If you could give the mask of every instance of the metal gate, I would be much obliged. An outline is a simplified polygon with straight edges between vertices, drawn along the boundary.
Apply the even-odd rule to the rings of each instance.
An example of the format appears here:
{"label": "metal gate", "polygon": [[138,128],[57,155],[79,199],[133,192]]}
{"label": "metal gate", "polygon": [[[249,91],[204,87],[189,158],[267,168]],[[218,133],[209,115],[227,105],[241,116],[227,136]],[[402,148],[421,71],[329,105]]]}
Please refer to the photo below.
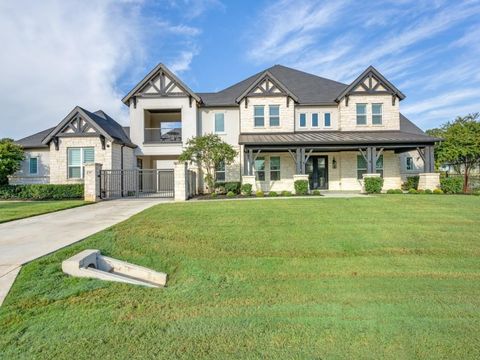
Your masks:
{"label": "metal gate", "polygon": [[132,169],[130,170],[101,170],[100,175],[100,198],[107,199],[133,197],[140,198],[138,197],[174,198],[174,169]]}

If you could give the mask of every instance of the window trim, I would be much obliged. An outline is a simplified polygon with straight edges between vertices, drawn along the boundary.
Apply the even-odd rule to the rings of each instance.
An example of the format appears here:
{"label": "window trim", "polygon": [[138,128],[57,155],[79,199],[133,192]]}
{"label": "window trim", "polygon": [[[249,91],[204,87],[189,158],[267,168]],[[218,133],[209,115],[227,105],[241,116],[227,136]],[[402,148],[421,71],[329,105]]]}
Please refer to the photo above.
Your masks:
{"label": "window trim", "polygon": [[[368,124],[368,104],[366,103],[356,103],[356,125],[359,126],[367,126]],[[358,111],[358,106],[360,105],[364,105],[365,109],[365,113],[363,114],[359,114]],[[361,123],[361,125],[358,121],[359,116],[363,116],[365,119],[365,123]]]}
{"label": "window trim", "polygon": [[[224,161],[222,161],[218,164],[219,166],[217,167],[215,169],[215,181],[220,182],[225,182],[226,180],[226,166]],[[223,180],[218,179],[218,173],[223,173]],[[219,165],[224,165],[222,166]],[[219,169],[220,167],[220,171]]]}
{"label": "window trim", "polygon": [[[84,159],[84,149],[93,149],[93,153],[94,161],[95,163],[95,147],[93,146],[87,146],[83,147],[67,147],[67,179],[84,179],[84,168],[85,164]],[[72,149],[79,149],[80,151],[80,165],[70,165],[69,162],[69,151]],[[71,177],[70,174],[70,168],[76,168],[79,167],[80,169],[80,177]]]}
{"label": "window trim", "polygon": [[[356,167],[357,175],[357,180],[361,180],[363,179],[363,172],[361,177],[360,175],[359,177],[359,171],[365,171],[364,173],[367,174],[368,168],[368,164],[367,160],[365,160],[362,154],[357,154],[357,163]],[[384,158],[382,153],[378,158],[376,164],[375,173],[379,173],[383,179],[384,175]],[[359,157],[365,161],[365,167],[359,168],[358,165],[358,161]],[[381,158],[381,167],[378,167],[378,162]]]}
{"label": "window trim", "polygon": [[[225,127],[225,113],[223,112],[214,112],[213,121],[213,133],[218,134],[226,134]],[[216,125],[217,117],[216,119],[217,114],[219,115],[223,115],[223,131],[216,131]]]}
{"label": "window trim", "polygon": [[[280,105],[274,104],[272,104],[268,106],[269,114],[269,123],[268,121],[269,127],[276,128],[280,127],[281,126],[280,115]],[[276,115],[272,116],[270,112],[270,111],[272,107],[277,107],[278,109],[278,115]],[[272,117],[274,118],[278,118],[278,125],[272,125],[271,122]]]}
{"label": "window trim", "polygon": [[[331,112],[325,112],[323,115],[324,120],[324,124],[323,124],[325,128],[331,128],[332,126],[332,119]],[[329,116],[329,123],[330,123],[327,127],[326,122],[326,117],[327,113]]]}
{"label": "window trim", "polygon": [[[269,169],[270,181],[280,181],[281,179],[281,157],[279,156],[270,156],[269,161]],[[274,158],[278,158],[278,169],[272,170],[272,166],[271,166],[273,157]],[[278,179],[273,179],[272,177],[272,173],[278,173]]]}
{"label": "window trim", "polygon": [[[416,170],[414,168],[413,157],[409,156],[408,155],[405,159],[405,167],[406,171],[412,171]],[[411,168],[409,168],[409,158],[411,161]]]}
{"label": "window trim", "polygon": [[[307,126],[307,120],[306,113],[300,113],[299,116],[299,128],[306,128]],[[305,124],[304,126],[300,125],[302,124],[302,115],[304,116]]]}
{"label": "window trim", "polygon": [[[29,157],[28,167],[29,173],[29,175],[38,175],[39,171],[38,170],[39,156],[31,156],[33,157]],[[36,160],[36,172],[31,172],[31,160],[34,159]]]}
{"label": "window trim", "polygon": [[[382,126],[383,124],[383,103],[372,103],[371,106],[371,122],[373,126]],[[374,105],[380,105],[381,112],[379,113],[381,114],[375,114],[373,111]],[[380,123],[374,123],[374,116],[380,116]]]}
{"label": "window trim", "polygon": [[[253,108],[253,122],[254,128],[265,128],[265,106],[263,105],[254,105]],[[255,109],[257,108],[262,108],[262,112],[263,114],[264,115],[260,116],[255,115]],[[256,119],[258,118],[262,118],[262,125],[256,125]]]}
{"label": "window trim", "polygon": [[[311,116],[311,127],[314,128],[318,128],[319,126],[318,117],[319,119],[318,113],[312,113]],[[314,116],[316,116],[316,120],[317,124],[315,126],[314,123]]]}
{"label": "window trim", "polygon": [[[254,161],[254,169],[255,181],[266,181],[266,158],[264,157],[257,157]],[[263,170],[257,170],[257,166],[256,162],[259,160],[263,160]],[[263,171],[263,180],[259,179],[258,173],[262,173]]]}

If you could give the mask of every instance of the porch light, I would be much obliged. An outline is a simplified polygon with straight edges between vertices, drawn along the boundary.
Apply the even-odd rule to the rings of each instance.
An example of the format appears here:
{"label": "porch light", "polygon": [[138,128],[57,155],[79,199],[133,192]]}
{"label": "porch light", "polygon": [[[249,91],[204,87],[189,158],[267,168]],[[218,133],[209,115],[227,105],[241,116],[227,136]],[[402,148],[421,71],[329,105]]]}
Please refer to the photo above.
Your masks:
{"label": "porch light", "polygon": [[332,164],[333,169],[336,169],[337,167],[337,162],[335,158],[336,157],[333,157]]}

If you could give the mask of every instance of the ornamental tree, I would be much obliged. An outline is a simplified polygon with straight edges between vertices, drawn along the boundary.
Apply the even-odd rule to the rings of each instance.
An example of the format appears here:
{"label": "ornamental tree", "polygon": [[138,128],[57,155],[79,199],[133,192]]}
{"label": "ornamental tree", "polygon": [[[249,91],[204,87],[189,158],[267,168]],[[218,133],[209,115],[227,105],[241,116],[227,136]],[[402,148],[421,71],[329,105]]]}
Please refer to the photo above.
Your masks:
{"label": "ornamental tree", "polygon": [[0,185],[4,185],[8,184],[8,176],[12,175],[21,168],[21,162],[24,158],[24,153],[22,147],[14,143],[13,139],[4,138],[0,140]]}
{"label": "ornamental tree", "polygon": [[226,166],[234,162],[237,152],[232,146],[226,143],[217,135],[211,134],[194,137],[187,141],[187,146],[182,153],[179,158],[180,161],[187,161],[196,162],[200,168],[204,168],[206,173],[205,178],[209,192],[214,190],[214,178],[215,170],[222,161]]}
{"label": "ornamental tree", "polygon": [[468,190],[468,183],[471,170],[480,162],[480,131],[479,112],[462,117],[458,116],[453,122],[448,122],[441,127],[436,129],[426,130],[429,135],[445,139],[435,146],[436,161],[438,166],[445,163],[452,164],[456,172],[464,175],[464,179],[463,190],[465,194]]}

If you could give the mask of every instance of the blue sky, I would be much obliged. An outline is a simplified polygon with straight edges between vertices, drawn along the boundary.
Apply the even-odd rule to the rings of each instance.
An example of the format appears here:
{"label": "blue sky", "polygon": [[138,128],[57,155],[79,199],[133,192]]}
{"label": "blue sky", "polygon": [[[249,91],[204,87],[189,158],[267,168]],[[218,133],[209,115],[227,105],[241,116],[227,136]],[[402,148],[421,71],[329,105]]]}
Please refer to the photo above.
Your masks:
{"label": "blue sky", "polygon": [[119,100],[157,63],[163,62],[175,72],[195,91],[217,91],[275,64],[281,64],[347,83],[351,81],[369,65],[373,65],[408,96],[401,104],[401,111],[424,129],[435,127],[459,115],[480,111],[478,96],[480,85],[480,1],[391,0],[377,1],[334,0],[328,1],[298,0],[264,1],[180,0],[149,1],[131,0],[76,1],[58,0],[12,0],[0,2],[0,38],[3,49],[0,59],[0,104],[3,113],[0,117],[0,136],[22,137],[55,125],[77,104],[92,110],[103,109],[124,124],[128,124],[128,111]]}

